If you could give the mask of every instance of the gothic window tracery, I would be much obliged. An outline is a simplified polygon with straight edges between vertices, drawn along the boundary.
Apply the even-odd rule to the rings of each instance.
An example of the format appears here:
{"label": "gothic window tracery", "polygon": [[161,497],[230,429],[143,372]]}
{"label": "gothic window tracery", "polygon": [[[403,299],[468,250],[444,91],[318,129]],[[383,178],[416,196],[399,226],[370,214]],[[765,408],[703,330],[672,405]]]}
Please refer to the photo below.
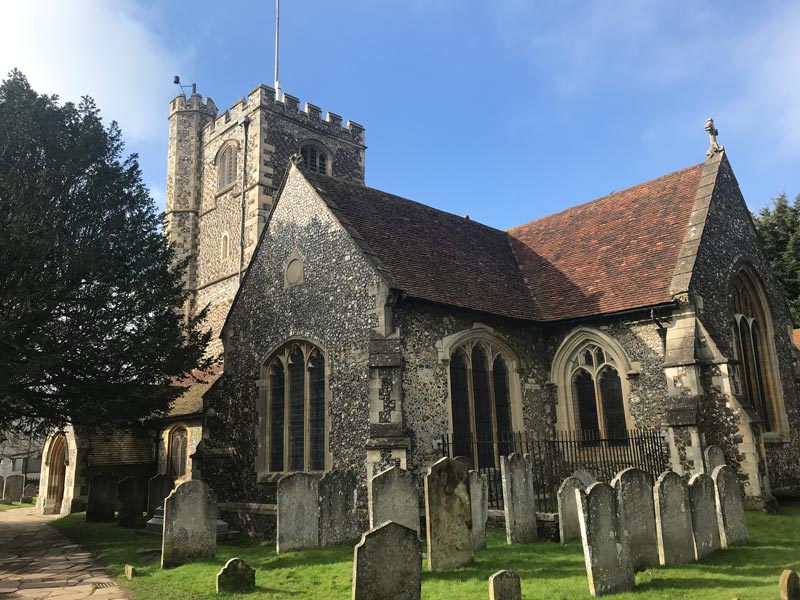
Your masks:
{"label": "gothic window tracery", "polygon": [[624,439],[626,432],[626,421],[621,380],[614,360],[609,356],[597,344],[589,343],[578,352],[572,363],[571,370],[572,393],[578,416],[576,425],[583,434],[585,439],[597,439],[601,437],[613,439]]}
{"label": "gothic window tracery", "polygon": [[300,148],[300,152],[304,167],[310,171],[322,174],[330,174],[331,159],[327,151],[320,145],[314,142],[304,142]]}

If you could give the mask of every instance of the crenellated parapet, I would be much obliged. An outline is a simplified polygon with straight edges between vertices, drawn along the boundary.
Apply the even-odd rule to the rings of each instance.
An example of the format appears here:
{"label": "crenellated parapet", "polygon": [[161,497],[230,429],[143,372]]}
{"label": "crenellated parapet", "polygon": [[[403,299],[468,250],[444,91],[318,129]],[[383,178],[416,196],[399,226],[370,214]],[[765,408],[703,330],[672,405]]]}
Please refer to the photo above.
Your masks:
{"label": "crenellated parapet", "polygon": [[211,98],[207,98],[203,99],[202,95],[194,93],[187,98],[184,94],[177,95],[170,103],[170,116],[178,112],[189,112],[187,111],[199,112],[212,117],[216,117],[218,110],[216,105]]}

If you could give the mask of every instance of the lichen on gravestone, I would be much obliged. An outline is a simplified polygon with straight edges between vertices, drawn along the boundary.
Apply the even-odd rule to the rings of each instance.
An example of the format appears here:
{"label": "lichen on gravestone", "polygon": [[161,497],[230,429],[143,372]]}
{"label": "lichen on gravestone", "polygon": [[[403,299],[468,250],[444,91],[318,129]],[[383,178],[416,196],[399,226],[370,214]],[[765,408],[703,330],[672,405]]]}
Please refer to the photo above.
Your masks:
{"label": "lichen on gravestone", "polygon": [[223,567],[216,577],[216,591],[219,593],[237,593],[250,592],[255,589],[255,577],[256,571],[246,563],[243,559],[237,558],[231,558]]}

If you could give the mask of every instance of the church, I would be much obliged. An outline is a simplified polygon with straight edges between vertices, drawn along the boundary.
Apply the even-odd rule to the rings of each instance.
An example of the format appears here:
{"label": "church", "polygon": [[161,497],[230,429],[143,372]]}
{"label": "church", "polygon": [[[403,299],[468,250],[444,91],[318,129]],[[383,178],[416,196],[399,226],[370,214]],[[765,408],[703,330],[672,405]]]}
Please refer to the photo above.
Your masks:
{"label": "church", "polygon": [[[548,443],[547,467],[559,474],[593,456],[599,477],[604,465],[649,466],[654,473],[670,468],[687,475],[708,470],[705,449],[716,445],[736,470],[749,506],[762,509],[772,503],[774,491],[800,484],[800,407],[797,391],[798,359],[783,291],[773,275],[729,161],[709,119],[707,151],[698,144],[700,163],[504,232],[365,185],[365,128],[263,85],[222,113],[200,94],[180,95],[170,104],[166,232],[181,257],[190,259],[186,283],[193,296],[188,311],[210,306],[208,325],[216,337],[213,351],[224,353],[224,369],[205,374],[205,383],[189,386],[169,415],[127,435],[143,448],[137,470],[206,480],[217,495],[222,518],[251,533],[269,532],[277,479],[291,472],[353,471],[363,484],[355,492],[363,506],[369,477],[393,465],[420,474],[442,455],[463,456],[474,469],[496,473],[500,454],[533,452],[538,442]],[[52,435],[44,452],[43,495],[84,498],[89,476],[128,455],[122,451],[76,477],[76,458],[54,493],[45,483],[61,456],[47,462],[57,437]],[[102,441],[72,439],[86,456],[103,454]]]}

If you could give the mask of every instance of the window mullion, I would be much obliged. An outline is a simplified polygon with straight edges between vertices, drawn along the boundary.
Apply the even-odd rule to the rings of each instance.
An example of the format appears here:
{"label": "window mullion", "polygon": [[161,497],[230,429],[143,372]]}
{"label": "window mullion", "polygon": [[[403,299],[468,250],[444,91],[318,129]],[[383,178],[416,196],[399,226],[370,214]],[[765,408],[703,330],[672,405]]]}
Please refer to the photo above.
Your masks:
{"label": "window mullion", "polygon": [[304,362],[303,366],[304,370],[304,424],[303,428],[304,434],[304,471],[310,471],[310,382],[310,373],[308,368],[310,357],[310,352],[303,352],[303,356]]}
{"label": "window mullion", "polygon": [[285,354],[284,383],[284,438],[283,443],[284,451],[283,453],[284,465],[283,472],[289,472],[289,438],[290,416],[290,373],[288,357],[288,349]]}
{"label": "window mullion", "polygon": [[595,396],[598,409],[598,427],[600,432],[601,440],[607,437],[606,433],[605,414],[603,403],[602,393],[600,389],[599,382],[598,372],[594,371],[592,374],[592,378],[595,391]]}
{"label": "window mullion", "polygon": [[478,457],[477,434],[475,416],[474,387],[471,351],[468,356],[467,365],[467,384],[470,422],[472,459],[474,468],[478,468]]}

